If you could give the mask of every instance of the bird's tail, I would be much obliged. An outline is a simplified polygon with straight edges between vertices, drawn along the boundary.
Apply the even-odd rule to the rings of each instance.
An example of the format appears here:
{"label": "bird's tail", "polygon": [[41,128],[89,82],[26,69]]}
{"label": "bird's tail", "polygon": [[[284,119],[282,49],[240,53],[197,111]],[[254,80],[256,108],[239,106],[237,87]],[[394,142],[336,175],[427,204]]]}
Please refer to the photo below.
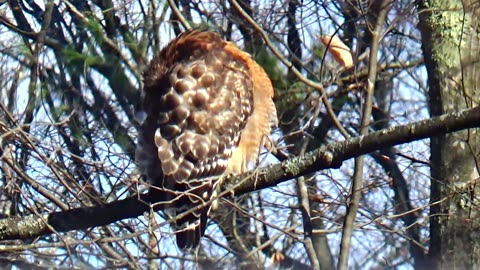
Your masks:
{"label": "bird's tail", "polygon": [[[207,221],[207,210],[203,210],[197,212],[193,215],[188,214],[186,217],[178,219],[176,223],[176,239],[177,245],[180,249],[184,250],[193,249],[199,245],[201,237],[204,235],[206,227]],[[197,217],[198,213],[200,215]]]}
{"label": "bird's tail", "polygon": [[204,181],[195,183],[191,180],[187,183],[177,183],[177,190],[185,190],[176,200],[176,217],[177,217],[175,229],[177,246],[181,249],[186,250],[195,248],[199,245],[201,238],[205,232],[208,219],[208,213],[211,206],[210,199],[212,194],[213,184],[209,181]]}

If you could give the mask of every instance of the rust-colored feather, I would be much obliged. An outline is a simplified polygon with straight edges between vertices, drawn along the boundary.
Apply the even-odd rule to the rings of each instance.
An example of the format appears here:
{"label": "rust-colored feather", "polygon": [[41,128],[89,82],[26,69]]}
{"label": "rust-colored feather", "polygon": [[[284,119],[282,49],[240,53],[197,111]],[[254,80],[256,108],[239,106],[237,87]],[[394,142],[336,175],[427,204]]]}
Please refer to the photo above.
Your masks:
{"label": "rust-colored feather", "polygon": [[248,65],[249,75],[253,81],[253,103],[254,109],[252,114],[248,119],[246,126],[242,131],[240,142],[238,146],[234,151],[227,167],[227,173],[232,173],[237,174],[247,171],[247,167],[257,161],[260,149],[263,145],[261,144],[268,141],[271,131],[271,127],[277,125],[277,120],[276,109],[272,99],[274,94],[273,87],[270,80],[262,67],[257,64],[248,54],[240,50],[234,45],[230,43],[226,46],[225,50],[241,60]]}

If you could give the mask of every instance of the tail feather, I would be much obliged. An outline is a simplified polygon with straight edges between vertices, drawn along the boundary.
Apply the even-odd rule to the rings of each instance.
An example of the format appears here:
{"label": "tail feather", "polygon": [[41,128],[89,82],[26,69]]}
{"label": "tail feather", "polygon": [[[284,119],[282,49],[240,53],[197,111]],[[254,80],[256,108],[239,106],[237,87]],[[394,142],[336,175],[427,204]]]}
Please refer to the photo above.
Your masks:
{"label": "tail feather", "polygon": [[188,224],[187,227],[178,230],[176,235],[176,239],[177,245],[180,249],[184,250],[194,248],[199,245],[200,237],[199,224]]}
{"label": "tail feather", "polygon": [[[191,181],[187,183],[177,183],[176,189],[185,191],[176,200],[176,206],[175,213],[178,219],[176,223],[175,229],[177,245],[180,249],[186,250],[195,248],[199,245],[201,237],[204,235],[206,229],[208,214],[211,204],[208,202],[212,194],[212,182],[208,181]],[[182,214],[200,206],[204,206],[183,216]]]}
{"label": "tail feather", "polygon": [[184,250],[193,249],[199,245],[201,237],[204,235],[206,227],[207,219],[207,211],[202,209],[200,215],[200,219],[196,218],[194,214],[188,215],[184,218],[180,219],[176,222],[176,239],[177,245],[180,249]]}

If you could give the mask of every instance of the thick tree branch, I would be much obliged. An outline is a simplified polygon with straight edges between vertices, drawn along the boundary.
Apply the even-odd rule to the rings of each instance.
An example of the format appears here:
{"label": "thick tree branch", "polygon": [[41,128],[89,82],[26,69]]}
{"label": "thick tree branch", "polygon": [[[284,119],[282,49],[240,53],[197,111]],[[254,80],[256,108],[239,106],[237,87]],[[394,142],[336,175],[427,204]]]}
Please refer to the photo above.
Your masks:
{"label": "thick tree branch", "polygon": [[[328,168],[339,168],[343,161],[384,148],[427,138],[436,135],[444,134],[470,128],[480,127],[480,106],[460,112],[452,113],[402,126],[393,127],[363,136],[352,138],[348,140],[330,144],[307,153],[303,156],[291,158],[281,163],[267,166],[259,169],[254,173],[248,173],[234,177],[226,177],[224,188],[226,194],[234,194],[235,196],[270,187],[294,178]],[[0,220],[0,240],[19,239],[29,239],[50,233],[54,231],[59,232],[86,229],[92,227],[106,225],[123,219],[136,217],[151,209],[151,205],[158,202],[158,195],[150,197],[146,194],[133,196],[123,200],[116,201],[99,206],[74,209],[65,211],[52,213],[47,216],[31,216],[20,218],[12,218]],[[156,211],[169,206],[165,203],[157,204],[152,208]],[[44,220],[49,221],[46,225]]]}

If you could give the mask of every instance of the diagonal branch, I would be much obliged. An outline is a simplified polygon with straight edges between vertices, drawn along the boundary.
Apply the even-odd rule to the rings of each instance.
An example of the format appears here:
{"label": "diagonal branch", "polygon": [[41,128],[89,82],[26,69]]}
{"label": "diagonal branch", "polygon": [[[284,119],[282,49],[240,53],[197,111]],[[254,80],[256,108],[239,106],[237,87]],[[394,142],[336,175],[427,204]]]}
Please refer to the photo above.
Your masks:
{"label": "diagonal branch", "polygon": [[[226,177],[223,189],[236,196],[274,186],[285,181],[324,169],[340,167],[343,161],[384,148],[427,138],[436,135],[444,134],[470,128],[480,127],[480,106],[465,111],[452,113],[406,125],[389,128],[364,136],[357,137],[344,141],[330,144],[307,153],[303,156],[295,157],[280,163],[260,168],[254,173],[248,173],[233,177]],[[116,201],[99,206],[74,209],[48,214],[47,218],[33,215],[21,218],[12,218],[0,220],[0,240],[19,239],[28,239],[51,233],[53,229],[58,232],[86,229],[92,227],[106,225],[127,218],[134,218],[151,209],[151,205],[156,203],[153,209],[157,211],[168,206],[166,203],[158,204],[158,194],[150,198],[147,193],[137,196],[133,196],[123,200]],[[44,223],[43,219],[48,220],[48,225]]]}

